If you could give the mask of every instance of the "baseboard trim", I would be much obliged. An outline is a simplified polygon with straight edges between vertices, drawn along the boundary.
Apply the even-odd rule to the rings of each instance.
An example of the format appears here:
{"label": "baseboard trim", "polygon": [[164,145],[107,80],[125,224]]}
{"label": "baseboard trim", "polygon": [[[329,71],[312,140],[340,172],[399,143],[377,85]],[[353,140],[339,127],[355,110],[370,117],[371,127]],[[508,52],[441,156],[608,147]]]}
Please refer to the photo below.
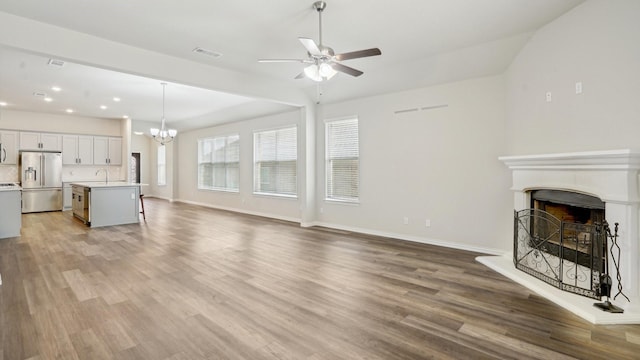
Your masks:
{"label": "baseboard trim", "polygon": [[376,230],[364,228],[354,227],[331,223],[314,221],[310,222],[302,222],[300,218],[296,218],[246,210],[229,207],[220,206],[188,200],[175,199],[172,201],[215,209],[274,219],[298,223],[301,227],[310,228],[316,226],[345,231],[389,238],[403,241],[407,241],[438,246],[455,249],[480,253],[490,255],[500,255],[504,253],[506,249],[498,249],[474,246],[468,244],[454,243],[438,239],[429,238]]}
{"label": "baseboard trim", "polygon": [[247,210],[228,207],[214,205],[206,203],[184,200],[178,200],[173,201],[178,202],[205,207],[215,209],[233,212],[273,219],[292,222],[300,224],[301,222],[299,218],[295,218],[291,217],[276,215],[270,213],[266,213],[251,211],[247,211]]}
{"label": "baseboard trim", "polygon": [[313,222],[311,223],[305,223],[306,227],[317,226],[346,231],[395,239],[433,245],[449,248],[486,254],[491,255],[499,255],[504,253],[505,249],[497,249],[482,247],[467,245],[469,244],[454,243],[438,239],[428,238],[410,235],[375,230],[341,225],[337,224],[322,222]]}

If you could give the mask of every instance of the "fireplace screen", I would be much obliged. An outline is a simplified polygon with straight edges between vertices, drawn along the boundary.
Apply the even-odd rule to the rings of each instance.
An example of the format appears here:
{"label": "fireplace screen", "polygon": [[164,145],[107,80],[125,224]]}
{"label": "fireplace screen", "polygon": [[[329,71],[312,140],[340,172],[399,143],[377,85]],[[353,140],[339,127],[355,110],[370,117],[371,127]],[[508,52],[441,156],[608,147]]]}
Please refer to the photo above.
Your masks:
{"label": "fireplace screen", "polygon": [[565,221],[550,212],[537,208],[532,208],[515,212],[514,227],[514,263],[517,268],[549,284],[565,291],[600,300],[600,276],[604,271],[605,262],[606,238],[603,229],[602,223],[594,222],[591,217],[578,222],[573,218]]}

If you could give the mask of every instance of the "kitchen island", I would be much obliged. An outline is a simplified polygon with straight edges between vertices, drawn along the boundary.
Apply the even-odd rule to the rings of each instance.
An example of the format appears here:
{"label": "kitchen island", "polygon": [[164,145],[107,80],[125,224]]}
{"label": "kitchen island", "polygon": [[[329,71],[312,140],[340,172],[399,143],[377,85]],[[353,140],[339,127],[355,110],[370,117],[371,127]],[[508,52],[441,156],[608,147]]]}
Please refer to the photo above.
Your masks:
{"label": "kitchen island", "polygon": [[118,181],[113,182],[75,182],[71,184],[72,190],[72,203],[73,215],[91,227],[97,227],[137,223],[139,222],[139,204],[140,188],[141,184]]}
{"label": "kitchen island", "polygon": [[21,235],[21,187],[14,183],[1,183],[0,186],[0,210],[0,239],[12,237],[16,237]]}

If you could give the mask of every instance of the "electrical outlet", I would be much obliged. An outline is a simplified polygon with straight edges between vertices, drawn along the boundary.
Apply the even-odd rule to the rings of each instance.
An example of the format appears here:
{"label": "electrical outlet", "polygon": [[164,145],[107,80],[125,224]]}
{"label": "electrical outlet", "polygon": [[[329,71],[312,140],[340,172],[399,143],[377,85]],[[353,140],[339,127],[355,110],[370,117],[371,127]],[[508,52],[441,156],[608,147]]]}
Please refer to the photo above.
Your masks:
{"label": "electrical outlet", "polygon": [[408,217],[404,217],[403,219],[403,223],[406,225],[410,224],[409,223],[409,219]]}
{"label": "electrical outlet", "polygon": [[430,219],[426,219],[425,224],[426,227],[430,227],[431,225],[431,221]]}
{"label": "electrical outlet", "polygon": [[577,94],[581,94],[583,90],[582,86],[582,82],[576,82],[575,85],[575,93]]}
{"label": "electrical outlet", "polygon": [[546,92],[546,100],[547,102],[551,102],[552,100],[552,93],[550,92]]}

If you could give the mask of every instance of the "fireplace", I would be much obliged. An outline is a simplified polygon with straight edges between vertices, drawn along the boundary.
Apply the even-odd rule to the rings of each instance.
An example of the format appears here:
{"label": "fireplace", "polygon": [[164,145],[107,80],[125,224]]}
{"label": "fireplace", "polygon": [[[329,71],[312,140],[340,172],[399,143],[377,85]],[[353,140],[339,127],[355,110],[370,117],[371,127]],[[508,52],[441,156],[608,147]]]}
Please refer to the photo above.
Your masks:
{"label": "fireplace", "polygon": [[[607,244],[602,227],[605,221],[605,203],[600,199],[594,196],[563,190],[541,189],[531,191],[531,208],[549,214],[559,221],[563,229],[549,238],[549,245],[553,250],[557,246],[562,248],[557,250],[562,253],[565,260],[573,261],[581,266],[592,267],[593,257],[602,256],[595,253],[602,253],[602,248]],[[599,264],[598,271],[603,270]]]}
{"label": "fireplace", "polygon": [[514,243],[513,260],[516,268],[562,290],[599,300],[601,296],[600,279],[605,267],[606,236],[603,228],[605,205],[599,198],[584,194],[561,190],[540,189],[530,191],[531,204],[530,208],[514,212]]}
{"label": "fireplace", "polygon": [[[525,217],[519,226],[514,220],[514,234],[505,234],[504,247],[513,249],[500,256],[479,256],[479,261],[506,276],[590,322],[598,324],[639,324],[640,318],[640,150],[614,150],[499,157],[511,172],[515,219],[520,215]],[[551,253],[556,254],[556,261],[563,264],[570,259],[578,268],[591,266],[577,286],[568,275],[558,275],[555,282],[540,281],[541,273],[523,272],[515,261],[520,250],[516,245],[516,234],[526,234],[519,245],[527,248],[519,257],[528,252],[531,257],[545,257],[551,264]],[[613,314],[601,311],[593,305],[599,297],[598,288],[599,274],[607,270],[612,278],[612,289],[622,287],[629,301],[621,296],[610,301],[625,310],[623,314]],[[606,270],[604,261],[605,251],[611,254],[611,243],[603,233],[602,224],[606,220],[609,224],[620,223],[617,240],[620,250],[619,271],[609,262]],[[569,292],[560,290],[562,284],[576,287],[579,291]],[[535,227],[546,222],[541,229]]]}

